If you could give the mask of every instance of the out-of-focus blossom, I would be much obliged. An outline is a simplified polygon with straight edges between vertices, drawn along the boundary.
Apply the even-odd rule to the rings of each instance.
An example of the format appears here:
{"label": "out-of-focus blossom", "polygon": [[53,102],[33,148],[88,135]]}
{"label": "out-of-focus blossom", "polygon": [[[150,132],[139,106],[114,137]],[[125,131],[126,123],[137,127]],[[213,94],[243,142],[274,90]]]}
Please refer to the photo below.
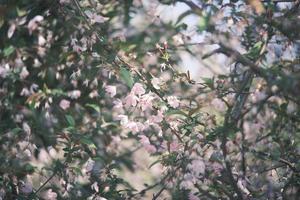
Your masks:
{"label": "out-of-focus blossom", "polygon": [[97,182],[95,182],[91,185],[91,189],[97,192],[98,194],[99,190],[99,187]]}
{"label": "out-of-focus blossom", "polygon": [[114,109],[122,109],[123,108],[123,104],[121,100],[120,99],[116,99],[113,101],[114,107]]}
{"label": "out-of-focus blossom", "polygon": [[26,67],[23,67],[20,74],[20,78],[22,79],[26,79],[28,77],[29,73]]}
{"label": "out-of-focus blossom", "polygon": [[20,93],[21,96],[29,96],[30,94],[30,90],[29,92],[28,88],[23,88],[21,92]]}
{"label": "out-of-focus blossom", "polygon": [[145,90],[142,84],[140,83],[135,83],[131,90],[131,94],[139,96],[145,94]]}
{"label": "out-of-focus blossom", "polygon": [[20,189],[21,193],[25,194],[29,194],[33,191],[33,187],[31,183],[27,182],[22,184],[21,183]]}
{"label": "out-of-focus blossom", "polygon": [[97,90],[93,90],[90,94],[89,92],[89,97],[92,98],[98,97],[99,95]]}
{"label": "out-of-focus blossom", "polygon": [[197,176],[201,174],[204,174],[205,170],[205,164],[203,160],[201,159],[194,159],[192,162],[187,165],[187,167],[191,172]]}
{"label": "out-of-focus blossom", "polygon": [[171,96],[167,97],[167,99],[168,103],[171,107],[176,108],[178,107],[180,102],[177,98],[178,97],[172,96]]}
{"label": "out-of-focus blossom", "polygon": [[72,99],[78,99],[81,95],[81,91],[79,90],[75,90],[68,92],[68,96]]}
{"label": "out-of-focus blossom", "polygon": [[0,76],[1,78],[5,78],[7,75],[9,71],[10,70],[5,67],[1,66],[0,67]]}
{"label": "out-of-focus blossom", "polygon": [[10,38],[12,37],[15,31],[16,27],[16,23],[12,23],[9,28],[7,33],[7,37]]}
{"label": "out-of-focus blossom", "polygon": [[27,122],[23,122],[22,127],[22,128],[27,135],[30,135],[31,133],[31,129]]}
{"label": "out-of-focus blossom", "polygon": [[60,0],[60,2],[59,0],[60,4],[66,4],[70,3],[70,0]]}
{"label": "out-of-focus blossom", "polygon": [[116,94],[116,90],[117,92],[116,88],[117,90],[116,86],[108,85],[106,86],[105,87],[105,91],[111,96],[109,97],[114,97]]}
{"label": "out-of-focus blossom", "polygon": [[128,117],[127,115],[119,115],[118,114],[117,119],[120,120],[120,124],[123,125],[125,125],[129,122]]}
{"label": "out-of-focus blossom", "polygon": [[103,23],[109,19],[109,18],[101,16],[102,15],[97,15],[96,13],[92,13],[90,10],[86,10],[88,11],[85,11],[86,16],[90,19],[92,24],[97,23]]}
{"label": "out-of-focus blossom", "polygon": [[154,115],[150,116],[148,121],[150,122],[148,123],[159,123],[163,121],[163,116],[164,118],[163,113],[163,111],[162,110],[158,110],[157,113],[157,115]]}
{"label": "out-of-focus blossom", "polygon": [[152,93],[150,93],[142,95],[140,99],[139,98],[139,102],[138,106],[144,111],[148,109],[148,108],[152,108],[152,102],[154,99],[155,98]]}
{"label": "out-of-focus blossom", "polygon": [[214,98],[211,102],[211,105],[217,110],[222,112],[225,111],[226,107],[225,103],[223,101],[218,98]]}
{"label": "out-of-focus blossom", "polygon": [[60,101],[59,106],[64,110],[68,109],[70,106],[70,101],[64,99]]}
{"label": "out-of-focus blossom", "polygon": [[137,133],[144,130],[145,128],[143,124],[139,122],[129,121],[126,125],[125,123],[125,127],[129,129],[134,133]]}
{"label": "out-of-focus blossom", "polygon": [[155,146],[153,144],[152,146],[148,138],[149,137],[144,136],[146,135],[141,135],[139,136],[140,140],[140,141],[143,146],[146,150],[147,151],[150,153],[155,153],[157,150]]}
{"label": "out-of-focus blossom", "polygon": [[139,99],[136,95],[130,93],[130,94],[125,97],[125,106],[127,107],[131,107],[131,106],[135,107],[136,106]]}
{"label": "out-of-focus blossom", "polygon": [[160,89],[161,81],[159,78],[154,77],[151,81],[151,83],[155,89]]}
{"label": "out-of-focus blossom", "polygon": [[92,171],[94,167],[95,163],[95,161],[89,158],[85,165],[85,168],[84,168],[87,173]]}
{"label": "out-of-focus blossom", "polygon": [[189,192],[188,199],[191,200],[200,200],[200,198],[195,195],[191,192]]}
{"label": "out-of-focus blossom", "polygon": [[32,32],[38,28],[39,22],[43,21],[44,17],[39,15],[36,16],[30,20],[27,27],[29,31],[30,34],[32,34]]}
{"label": "out-of-focus blossom", "polygon": [[52,189],[48,189],[45,196],[46,200],[56,200],[57,198],[57,193],[53,192]]}

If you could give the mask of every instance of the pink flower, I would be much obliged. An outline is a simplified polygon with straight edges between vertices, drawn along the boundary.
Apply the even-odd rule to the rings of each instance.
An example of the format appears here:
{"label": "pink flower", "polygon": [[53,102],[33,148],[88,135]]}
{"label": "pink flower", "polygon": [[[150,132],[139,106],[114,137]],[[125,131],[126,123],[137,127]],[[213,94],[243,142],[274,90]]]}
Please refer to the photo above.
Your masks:
{"label": "pink flower", "polygon": [[200,200],[200,198],[195,195],[191,192],[189,192],[188,199],[191,200]]}
{"label": "pink flower", "polygon": [[20,74],[20,78],[22,79],[26,79],[24,78],[28,77],[29,73],[30,72],[28,72],[26,67],[23,67],[21,73]]}
{"label": "pink flower", "polygon": [[116,94],[116,86],[107,85],[105,88],[105,91],[111,96],[109,97],[114,97]]}
{"label": "pink flower", "polygon": [[113,101],[114,107],[112,108],[117,109],[122,109],[123,108],[123,104],[121,100],[120,99],[116,99]]}
{"label": "pink flower", "polygon": [[38,23],[42,21],[43,21],[44,17],[39,15],[36,16],[30,20],[27,27],[29,31],[30,34],[32,34],[32,32],[38,28]]}
{"label": "pink flower", "polygon": [[143,130],[144,128],[144,127],[141,123],[132,121],[128,122],[126,125],[125,123],[125,127],[129,129],[134,133],[136,133]]}
{"label": "pink flower", "polygon": [[148,108],[152,108],[152,100],[154,99],[154,95],[153,97],[152,93],[148,93],[150,94],[146,94],[142,96],[141,97],[139,102],[139,106],[142,110],[143,111],[147,110]]}
{"label": "pink flower", "polygon": [[78,99],[81,95],[81,91],[79,90],[75,90],[68,92],[68,96],[72,99]]}
{"label": "pink flower", "polygon": [[222,112],[225,111],[226,107],[225,103],[223,101],[218,98],[214,98],[211,103],[212,106],[217,110]]}
{"label": "pink flower", "polygon": [[177,141],[173,141],[172,143],[171,141],[170,147],[170,151],[173,152],[177,152],[179,150],[180,146],[180,145]]}
{"label": "pink flower", "polygon": [[193,160],[189,165],[188,163],[187,167],[193,174],[197,176],[201,174],[204,174],[205,170],[205,164],[203,160],[201,159],[197,159]]}
{"label": "pink flower", "polygon": [[46,199],[49,200],[56,200],[57,198],[57,193],[53,192],[52,189],[48,189],[46,195]]}
{"label": "pink flower", "polygon": [[86,12],[85,10],[85,14],[90,18],[92,24],[97,23],[103,23],[109,19],[109,18],[101,16],[102,15],[98,15],[95,13],[90,12],[92,11],[87,10]]}
{"label": "pink flower", "polygon": [[168,103],[171,107],[176,108],[178,107],[180,102],[177,98],[178,97],[172,96],[171,96],[167,97],[167,99]]}
{"label": "pink flower", "polygon": [[64,99],[60,101],[59,106],[64,110],[68,109],[70,106],[70,101]]}
{"label": "pink flower", "polygon": [[132,106],[134,107],[136,106],[139,99],[138,98],[136,95],[130,93],[126,98],[125,96],[125,106],[128,107]]}
{"label": "pink flower", "polygon": [[131,90],[131,93],[134,95],[138,95],[139,96],[144,94],[145,93],[145,89],[144,89],[142,84],[140,83],[135,83]]}
{"label": "pink flower", "polygon": [[144,148],[145,148],[147,152],[151,154],[151,153],[155,153],[157,150],[155,146],[153,145],[145,145]]}
{"label": "pink flower", "polygon": [[147,136],[143,135],[140,135],[139,138],[140,138],[140,142],[144,145],[149,145],[150,143],[150,142]]}
{"label": "pink flower", "polygon": [[128,117],[129,116],[123,115],[119,115],[118,114],[117,119],[120,120],[120,124],[123,125],[125,125],[129,122]]}
{"label": "pink flower", "polygon": [[8,75],[7,74],[9,71],[7,68],[0,66],[0,77],[4,78]]}
{"label": "pink flower", "polygon": [[140,136],[140,141],[146,150],[147,151],[150,153],[155,153],[157,150],[155,146],[150,144],[150,142],[148,138],[149,137],[147,137],[144,135],[140,135],[139,138]]}

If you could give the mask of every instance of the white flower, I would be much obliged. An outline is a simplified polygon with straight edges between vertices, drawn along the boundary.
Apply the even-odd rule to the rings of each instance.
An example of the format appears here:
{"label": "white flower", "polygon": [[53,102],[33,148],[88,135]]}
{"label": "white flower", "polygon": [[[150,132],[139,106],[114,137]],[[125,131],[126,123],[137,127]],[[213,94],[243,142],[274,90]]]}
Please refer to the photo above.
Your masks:
{"label": "white flower", "polygon": [[79,90],[75,90],[68,92],[68,96],[72,99],[78,99],[81,95],[81,91]]}
{"label": "white flower", "polygon": [[151,81],[151,83],[155,89],[160,89],[161,80],[158,78],[154,77]]}
{"label": "white flower", "polygon": [[38,28],[38,23],[42,21],[43,21],[44,17],[39,15],[36,16],[30,20],[27,27],[29,31],[30,34],[32,34],[32,32]]}
{"label": "white flower", "polygon": [[91,189],[97,192],[98,194],[99,190],[99,187],[97,182],[95,182],[91,185]]}

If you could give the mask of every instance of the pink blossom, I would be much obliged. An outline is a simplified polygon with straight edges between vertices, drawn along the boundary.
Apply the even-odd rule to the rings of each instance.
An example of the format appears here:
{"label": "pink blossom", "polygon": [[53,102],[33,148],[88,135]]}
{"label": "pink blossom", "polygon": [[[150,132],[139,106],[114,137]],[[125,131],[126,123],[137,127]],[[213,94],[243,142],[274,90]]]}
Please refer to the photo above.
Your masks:
{"label": "pink blossom", "polygon": [[75,90],[68,92],[68,96],[72,99],[78,99],[81,95],[81,91],[79,90]]}
{"label": "pink blossom", "polygon": [[105,91],[111,96],[109,97],[114,97],[116,94],[116,86],[108,85],[106,86],[105,87]]}
{"label": "pink blossom", "polygon": [[152,93],[148,93],[150,94],[146,94],[142,96],[141,97],[139,101],[139,105],[138,103],[139,106],[142,110],[143,111],[147,110],[148,108],[152,108],[152,100],[154,99],[154,95],[153,97]]}
{"label": "pink blossom", "polygon": [[140,83],[135,83],[131,90],[131,93],[134,95],[138,95],[139,96],[144,94],[145,92],[145,90],[142,84]]}
{"label": "pink blossom", "polygon": [[121,100],[120,99],[116,99],[113,101],[114,107],[114,109],[122,109],[123,108],[123,104]]}
{"label": "pink blossom", "polygon": [[141,126],[142,125],[138,123],[133,121],[131,121],[126,124],[125,125],[126,128],[130,129],[133,133],[137,133],[138,132],[142,129],[144,128]]}
{"label": "pink blossom", "polygon": [[7,74],[9,71],[7,68],[0,66],[0,77],[4,78],[8,75]]}
{"label": "pink blossom", "polygon": [[170,146],[170,150],[171,152],[175,152],[179,150],[180,146],[180,144],[176,141],[172,141],[174,142],[171,142]]}
{"label": "pink blossom", "polygon": [[211,103],[211,105],[215,108],[217,108],[215,109],[222,112],[225,111],[226,107],[225,103],[221,100],[218,98],[214,98]]}
{"label": "pink blossom", "polygon": [[188,163],[187,167],[191,172],[197,176],[200,174],[204,174],[205,170],[205,164],[203,160],[201,159],[197,159],[193,160],[189,165]]}
{"label": "pink blossom", "polygon": [[57,193],[53,192],[52,189],[48,189],[46,195],[46,199],[49,200],[56,200],[57,198]]}
{"label": "pink blossom", "polygon": [[32,34],[32,32],[38,28],[38,23],[42,21],[43,21],[44,17],[39,15],[36,16],[30,20],[27,27],[29,31],[30,34]]}
{"label": "pink blossom", "polygon": [[85,13],[90,19],[92,24],[97,23],[103,23],[109,19],[109,18],[101,16],[102,15],[97,15],[96,13],[92,13],[90,10],[86,10],[88,11],[85,11]]}
{"label": "pink blossom", "polygon": [[130,93],[126,98],[125,96],[125,106],[128,107],[132,106],[134,107],[136,106],[139,99],[136,95]]}
{"label": "pink blossom", "polygon": [[189,192],[188,199],[191,200],[200,200],[200,198],[195,195],[191,192]]}
{"label": "pink blossom", "polygon": [[26,79],[28,77],[29,73],[30,72],[28,72],[26,67],[23,67],[21,72],[20,75],[21,80],[22,79]]}
{"label": "pink blossom", "polygon": [[167,99],[168,103],[171,107],[176,108],[178,107],[180,102],[177,98],[178,97],[172,96],[171,96],[167,97]]}
{"label": "pink blossom", "polygon": [[151,153],[155,153],[157,150],[155,146],[153,145],[145,145],[144,148],[145,148],[147,152],[151,154]]}
{"label": "pink blossom", "polygon": [[150,142],[148,138],[149,137],[147,137],[144,135],[140,135],[139,138],[140,138],[140,142],[141,142],[143,146],[146,150],[147,151],[150,153],[155,153],[157,150],[155,146],[150,144]]}
{"label": "pink blossom", "polygon": [[64,110],[68,109],[70,106],[70,101],[64,99],[60,101],[59,106]]}
{"label": "pink blossom", "polygon": [[149,145],[150,143],[150,142],[147,136],[143,135],[140,135],[139,138],[140,138],[140,142],[144,145]]}
{"label": "pink blossom", "polygon": [[118,114],[117,119],[120,120],[120,124],[123,125],[125,125],[129,122],[128,117],[127,115],[119,115]]}

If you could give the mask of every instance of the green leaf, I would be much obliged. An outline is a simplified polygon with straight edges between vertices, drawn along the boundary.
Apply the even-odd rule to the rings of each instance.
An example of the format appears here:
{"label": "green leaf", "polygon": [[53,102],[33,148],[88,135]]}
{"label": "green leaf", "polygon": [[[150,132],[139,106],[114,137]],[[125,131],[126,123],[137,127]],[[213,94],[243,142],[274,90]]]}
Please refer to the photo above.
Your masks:
{"label": "green leaf", "polygon": [[15,50],[16,49],[12,46],[8,46],[10,47],[6,47],[3,52],[5,57],[7,57],[12,54]]}
{"label": "green leaf", "polygon": [[98,112],[99,114],[100,112],[100,107],[98,105],[94,104],[86,104],[86,106],[91,108]]}
{"label": "green leaf", "polygon": [[22,132],[22,129],[17,127],[17,128],[12,129],[11,132],[14,134],[18,134],[21,130]]}
{"label": "green leaf", "polygon": [[91,139],[87,137],[82,137],[80,140],[80,142],[86,145],[91,149],[97,149],[96,145],[95,145]]}
{"label": "green leaf", "polygon": [[212,78],[202,78],[202,79],[207,86],[212,89],[214,89],[214,79]]}
{"label": "green leaf", "polygon": [[180,110],[170,110],[166,112],[165,115],[169,115],[167,116],[172,115],[181,115],[181,116],[189,118],[189,115],[186,113]]}
{"label": "green leaf", "polygon": [[65,116],[67,121],[70,126],[74,127],[75,126],[75,122],[74,118],[70,115],[67,115]]}
{"label": "green leaf", "polygon": [[125,68],[122,67],[120,71],[120,75],[122,80],[127,84],[127,86],[131,88],[133,86],[134,82],[132,77],[130,71]]}

